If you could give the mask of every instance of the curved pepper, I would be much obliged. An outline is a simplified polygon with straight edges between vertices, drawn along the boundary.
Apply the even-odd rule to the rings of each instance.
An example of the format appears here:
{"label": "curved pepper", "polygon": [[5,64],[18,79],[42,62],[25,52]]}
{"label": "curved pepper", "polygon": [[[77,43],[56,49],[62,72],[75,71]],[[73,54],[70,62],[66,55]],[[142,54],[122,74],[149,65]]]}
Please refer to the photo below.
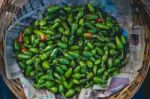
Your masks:
{"label": "curved pepper", "polygon": [[124,47],[120,39],[118,39],[120,38],[116,36],[115,39],[116,44],[118,49],[123,50],[124,48]]}
{"label": "curved pepper", "polygon": [[73,71],[71,67],[70,69],[67,69],[69,70],[65,73],[65,77],[68,78],[72,75],[72,71]]}
{"label": "curved pepper", "polygon": [[71,97],[75,95],[75,90],[71,89],[70,89],[66,92],[65,97],[69,98],[70,97]]}
{"label": "curved pepper", "polygon": [[50,14],[54,13],[60,10],[60,6],[57,6],[53,5],[55,6],[50,6],[47,8],[47,12]]}

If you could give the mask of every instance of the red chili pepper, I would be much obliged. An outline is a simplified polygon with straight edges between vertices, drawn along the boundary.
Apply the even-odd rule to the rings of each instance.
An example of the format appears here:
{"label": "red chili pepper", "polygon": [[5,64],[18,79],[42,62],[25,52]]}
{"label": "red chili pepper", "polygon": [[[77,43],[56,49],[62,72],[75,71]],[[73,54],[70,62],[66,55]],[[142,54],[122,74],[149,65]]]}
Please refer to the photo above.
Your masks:
{"label": "red chili pepper", "polygon": [[102,18],[98,18],[97,17],[96,22],[101,23],[105,21],[106,20]]}
{"label": "red chili pepper", "polygon": [[23,43],[23,34],[25,33],[21,32],[18,37],[18,43],[21,44]]}
{"label": "red chili pepper", "polygon": [[28,51],[28,49],[24,47],[20,49],[22,51],[20,52],[24,52],[23,53]]}
{"label": "red chili pepper", "polygon": [[46,39],[46,35],[42,34],[40,36],[40,41],[45,41]]}

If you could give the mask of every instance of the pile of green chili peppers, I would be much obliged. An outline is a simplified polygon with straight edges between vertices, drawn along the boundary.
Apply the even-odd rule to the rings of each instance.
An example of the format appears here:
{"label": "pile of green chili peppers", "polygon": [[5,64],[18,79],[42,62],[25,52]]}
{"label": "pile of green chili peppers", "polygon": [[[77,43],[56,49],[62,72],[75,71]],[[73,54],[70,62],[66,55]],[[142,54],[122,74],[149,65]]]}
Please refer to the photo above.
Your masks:
{"label": "pile of green chili peppers", "polygon": [[95,7],[89,3],[83,6],[69,6],[67,5],[63,7],[54,5],[50,6],[46,9],[42,19],[34,21],[31,25],[27,27],[20,33],[18,37],[14,42],[14,47],[18,64],[23,71],[25,76],[30,79],[34,80],[34,87],[40,89],[46,89],[56,94],[60,94],[67,98],[75,95],[79,93],[82,88],[86,88],[91,87],[96,84],[102,86],[106,84],[108,79],[109,78],[119,73],[120,69],[125,63],[127,44],[127,38],[122,35],[120,26],[116,20],[112,17],[106,13],[102,12],[99,7]]}

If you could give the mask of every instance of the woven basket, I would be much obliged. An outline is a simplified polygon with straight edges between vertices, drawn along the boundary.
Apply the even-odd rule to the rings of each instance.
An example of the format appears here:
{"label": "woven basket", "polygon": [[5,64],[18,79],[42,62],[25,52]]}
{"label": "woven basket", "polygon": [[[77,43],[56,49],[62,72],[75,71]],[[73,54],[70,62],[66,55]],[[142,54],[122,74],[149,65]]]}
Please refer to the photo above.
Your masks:
{"label": "woven basket", "polygon": [[[136,93],[147,74],[149,68],[150,54],[150,17],[150,13],[147,9],[142,0],[130,0],[130,2],[132,6],[132,21],[133,25],[141,25],[143,30],[142,31],[142,35],[144,36],[145,42],[145,47],[143,59],[144,59],[143,62],[142,68],[137,72],[139,73],[135,80],[129,85],[127,86],[121,91],[114,95],[108,98],[111,99],[131,99],[132,96]],[[24,91],[20,83],[19,79],[11,80],[9,80],[6,78],[5,69],[3,57],[4,51],[3,52],[4,47],[3,42],[5,37],[4,37],[7,30],[11,23],[15,21],[15,19],[20,17],[24,14],[20,13],[20,10],[24,10],[26,14],[27,12],[27,11],[24,5],[27,3],[33,3],[30,1],[35,1],[33,0],[0,0],[0,73],[10,90],[20,99],[25,99],[25,96]],[[36,5],[31,5],[30,7],[31,9],[35,9],[36,7]],[[39,3],[40,1],[42,6],[43,4],[43,0],[39,0]]]}

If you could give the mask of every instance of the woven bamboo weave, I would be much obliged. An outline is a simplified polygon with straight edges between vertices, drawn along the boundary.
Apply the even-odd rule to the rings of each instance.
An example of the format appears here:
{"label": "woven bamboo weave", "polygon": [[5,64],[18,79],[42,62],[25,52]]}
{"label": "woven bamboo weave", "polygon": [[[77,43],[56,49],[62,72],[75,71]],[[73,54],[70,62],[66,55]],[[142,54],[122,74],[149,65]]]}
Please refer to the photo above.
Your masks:
{"label": "woven bamboo weave", "polygon": [[[150,57],[150,13],[144,4],[142,0],[130,0],[130,2],[132,6],[132,24],[135,25],[141,25],[142,27],[142,35],[144,36],[145,44],[144,56],[142,57],[144,58],[142,67],[139,71],[138,75],[134,81],[129,85],[127,86],[121,91],[114,95],[108,98],[111,99],[131,99],[131,98],[138,90],[140,86],[144,80],[146,76],[149,69]],[[27,3],[31,3],[31,0],[0,0],[0,73],[2,76],[5,82],[9,88],[14,94],[14,95],[20,99],[25,99],[25,95],[22,87],[20,83],[19,79],[12,80],[8,80],[6,77],[5,72],[5,67],[3,58],[4,50],[3,52],[4,47],[3,42],[5,37],[4,37],[7,30],[11,23],[13,23],[15,20],[15,15],[18,18],[23,15],[20,12],[21,9],[25,9],[24,6]],[[32,9],[36,9],[33,7],[32,5]],[[41,2],[44,0],[40,0]]]}

